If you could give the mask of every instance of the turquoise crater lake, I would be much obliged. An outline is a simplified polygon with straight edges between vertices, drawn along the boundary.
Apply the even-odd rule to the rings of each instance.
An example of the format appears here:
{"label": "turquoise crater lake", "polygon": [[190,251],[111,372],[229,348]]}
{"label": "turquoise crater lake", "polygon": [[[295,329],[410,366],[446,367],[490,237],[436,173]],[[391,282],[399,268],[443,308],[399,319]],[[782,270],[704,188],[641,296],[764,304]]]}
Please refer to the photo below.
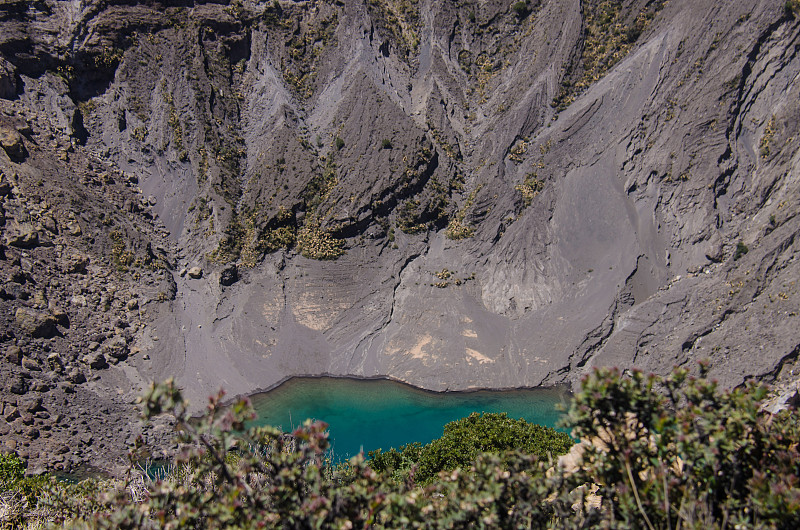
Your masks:
{"label": "turquoise crater lake", "polygon": [[512,418],[521,418],[537,424],[554,427],[563,414],[559,404],[568,405],[570,394],[563,389],[484,390],[461,392],[431,392],[386,379],[362,379],[327,377],[301,377],[289,379],[271,391],[250,396],[259,418],[252,425],[273,425],[289,432],[308,418],[329,423],[330,441],[334,459],[340,460],[379,448],[385,450],[415,441],[425,444],[441,436],[445,424],[475,412],[505,412]]}

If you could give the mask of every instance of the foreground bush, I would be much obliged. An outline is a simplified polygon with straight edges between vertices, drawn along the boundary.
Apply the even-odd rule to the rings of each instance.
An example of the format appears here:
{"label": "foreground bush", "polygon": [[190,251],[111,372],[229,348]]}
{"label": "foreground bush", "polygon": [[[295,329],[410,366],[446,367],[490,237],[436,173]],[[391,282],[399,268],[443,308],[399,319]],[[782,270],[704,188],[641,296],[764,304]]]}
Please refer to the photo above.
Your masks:
{"label": "foreground bush", "polygon": [[[178,418],[184,451],[169,475],[154,481],[132,472],[126,481],[49,500],[54,522],[73,527],[104,528],[704,528],[800,528],[800,467],[798,414],[788,411],[773,416],[760,411],[766,390],[753,384],[730,392],[721,392],[713,382],[678,371],[665,378],[602,369],[586,379],[573,401],[567,421],[582,442],[583,454],[575,470],[554,466],[552,460],[518,452],[479,455],[471,464],[440,473],[429,485],[419,486],[410,472],[399,481],[388,472],[379,472],[360,456],[339,467],[326,462],[327,436],[324,423],[307,424],[289,436],[271,428],[242,429],[253,413],[245,401],[223,409],[217,397],[211,400],[207,415],[200,422],[190,421],[178,391],[171,383],[152,388],[144,403],[147,416],[170,411]],[[490,438],[484,425],[501,426],[509,418],[477,415],[457,422],[450,430],[465,438]],[[410,453],[409,469],[420,468],[419,453]],[[13,476],[19,479],[20,471],[15,462]],[[505,435],[492,442],[503,446]]]}
{"label": "foreground bush", "polygon": [[760,405],[767,396],[766,387],[752,384],[726,392],[720,391],[715,382],[702,378],[689,378],[686,370],[675,370],[667,379],[635,372],[624,378],[617,370],[600,370],[583,382],[581,391],[573,400],[568,420],[576,437],[592,442],[585,451],[580,469],[569,477],[571,485],[597,484],[602,498],[601,509],[591,514],[593,520],[613,523],[621,528],[673,528],[677,526],[695,528],[800,528],[800,452],[800,425],[796,411],[784,411],[776,415],[763,412]]}

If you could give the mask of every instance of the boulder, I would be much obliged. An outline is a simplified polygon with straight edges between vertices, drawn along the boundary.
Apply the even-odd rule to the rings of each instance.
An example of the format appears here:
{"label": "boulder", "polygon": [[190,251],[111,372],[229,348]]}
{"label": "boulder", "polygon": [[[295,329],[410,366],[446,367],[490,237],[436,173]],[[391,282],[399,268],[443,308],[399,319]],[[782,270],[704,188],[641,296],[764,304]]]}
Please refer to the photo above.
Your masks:
{"label": "boulder", "polygon": [[220,284],[223,286],[229,286],[236,282],[239,278],[237,266],[233,265],[229,265],[222,270],[220,274]]}
{"label": "boulder", "polygon": [[0,197],[5,197],[11,194],[12,188],[13,188],[11,183],[2,171],[0,171]]}
{"label": "boulder", "polygon": [[41,371],[41,367],[37,361],[28,357],[23,357],[21,364],[24,369],[32,371]]}
{"label": "boulder", "polygon": [[45,409],[41,406],[43,402],[41,397],[37,396],[33,396],[24,398],[19,402],[19,407],[22,411],[30,413],[35,413]]}
{"label": "boulder", "polygon": [[79,236],[82,234],[82,230],[80,224],[76,221],[72,220],[67,223],[67,228],[69,232],[72,236]]}
{"label": "boulder", "polygon": [[24,378],[20,376],[15,376],[9,380],[8,389],[11,393],[21,395],[27,391],[27,387],[26,382]]}
{"label": "boulder", "polygon": [[118,360],[123,360],[128,357],[129,349],[127,343],[124,337],[117,335],[107,340],[103,345],[103,352],[109,357]]}
{"label": "boulder", "polygon": [[55,352],[53,352],[48,355],[47,359],[47,363],[50,370],[60,373],[64,370],[65,365],[60,355]]}
{"label": "boulder", "polygon": [[15,98],[17,90],[16,71],[14,66],[3,57],[0,56],[0,98],[7,99]]}
{"label": "boulder", "polygon": [[8,282],[23,285],[31,279],[27,273],[23,271],[20,266],[14,266],[10,271],[7,280]]}
{"label": "boulder", "polygon": [[3,417],[7,422],[11,422],[20,417],[20,413],[18,407],[11,405],[5,405],[3,412]]}
{"label": "boulder", "polygon": [[58,234],[58,230],[57,223],[52,216],[45,216],[41,221],[42,227],[47,230],[53,234]]}
{"label": "boulder", "polygon": [[44,393],[49,391],[51,388],[50,384],[40,379],[32,381],[31,387],[31,391]]}
{"label": "boulder", "polygon": [[22,135],[13,127],[6,125],[0,125],[0,145],[11,160],[18,162],[24,160],[27,155],[27,151],[24,144]]}
{"label": "boulder", "polygon": [[93,369],[98,370],[108,368],[108,363],[103,353],[101,352],[94,352],[94,353],[87,355],[83,358],[83,362],[89,365]]}
{"label": "boulder", "polygon": [[25,308],[18,308],[15,314],[15,321],[17,326],[26,334],[36,338],[51,338],[58,333],[56,325],[58,320],[53,316],[47,313],[43,313]]}
{"label": "boulder", "polygon": [[6,244],[14,247],[28,249],[39,246],[39,234],[35,227],[28,223],[19,224],[13,223],[6,234]]}
{"label": "boulder", "polygon": [[6,351],[6,360],[13,364],[19,365],[21,361],[22,355],[21,348],[18,346],[10,346]]}
{"label": "boulder", "polygon": [[202,278],[203,274],[203,272],[202,268],[196,266],[188,269],[187,273],[190,278],[197,279]]}
{"label": "boulder", "polygon": [[710,261],[714,263],[720,263],[724,258],[724,246],[720,236],[718,234],[714,233],[709,239],[706,245],[705,257]]}
{"label": "boulder", "polygon": [[75,384],[81,384],[86,382],[86,378],[84,374],[77,368],[73,368],[68,375],[68,379],[70,383]]}
{"label": "boulder", "polygon": [[69,327],[69,316],[67,312],[62,308],[56,304],[51,301],[48,305],[48,309],[50,313],[56,320],[59,325],[63,327]]}
{"label": "boulder", "polygon": [[70,274],[78,273],[81,274],[85,274],[90,261],[89,257],[82,254],[74,253],[61,260],[60,266],[63,272]]}

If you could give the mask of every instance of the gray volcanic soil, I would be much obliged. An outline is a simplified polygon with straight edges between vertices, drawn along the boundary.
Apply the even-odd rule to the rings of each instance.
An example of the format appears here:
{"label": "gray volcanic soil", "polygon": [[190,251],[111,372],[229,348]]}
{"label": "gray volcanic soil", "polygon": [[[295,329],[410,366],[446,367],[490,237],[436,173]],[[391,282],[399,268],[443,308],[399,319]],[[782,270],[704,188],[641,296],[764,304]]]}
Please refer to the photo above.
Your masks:
{"label": "gray volcanic soil", "polygon": [[[91,462],[108,469],[142,426],[100,442],[80,436],[134,417],[132,399],[149,381],[175,377],[197,409],[220,386],[235,395],[267,388],[294,374],[389,376],[432,390],[572,384],[595,366],[635,367],[659,373],[706,358],[723,386],[735,386],[750,378],[791,384],[800,347],[798,285],[798,120],[800,113],[799,25],[779,0],[753,2],[544,0],[517,14],[509,2],[344,2],[318,1],[273,3],[7,2],[0,6],[0,87],[6,129],[22,135],[0,153],[5,182],[2,274],[10,275],[2,297],[3,321],[4,440],[40,464],[70,469]],[[70,324],[54,322],[46,334],[12,314],[20,308],[57,318],[55,310],[35,296],[42,283]],[[73,250],[88,259],[88,267],[58,266]],[[62,358],[63,369],[31,370],[32,362],[45,366],[53,352]],[[144,434],[159,444],[169,430],[166,421]],[[26,225],[40,236],[36,244],[17,237]],[[70,222],[82,223],[83,232],[71,236]],[[90,427],[72,428],[79,417]]]}

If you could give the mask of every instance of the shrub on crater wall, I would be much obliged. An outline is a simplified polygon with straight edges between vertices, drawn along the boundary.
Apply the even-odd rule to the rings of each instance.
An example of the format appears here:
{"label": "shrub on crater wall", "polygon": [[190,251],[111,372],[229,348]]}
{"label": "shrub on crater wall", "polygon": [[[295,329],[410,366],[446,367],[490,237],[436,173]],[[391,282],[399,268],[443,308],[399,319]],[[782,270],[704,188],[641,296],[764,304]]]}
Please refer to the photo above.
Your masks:
{"label": "shrub on crater wall", "polygon": [[741,241],[737,243],[736,249],[733,256],[733,261],[737,261],[743,256],[749,252],[749,248]]}
{"label": "shrub on crater wall", "polygon": [[344,245],[344,241],[333,237],[330,232],[322,228],[317,220],[311,219],[297,232],[297,247],[303,256],[311,259],[324,260],[331,260],[336,259],[345,253]]}

